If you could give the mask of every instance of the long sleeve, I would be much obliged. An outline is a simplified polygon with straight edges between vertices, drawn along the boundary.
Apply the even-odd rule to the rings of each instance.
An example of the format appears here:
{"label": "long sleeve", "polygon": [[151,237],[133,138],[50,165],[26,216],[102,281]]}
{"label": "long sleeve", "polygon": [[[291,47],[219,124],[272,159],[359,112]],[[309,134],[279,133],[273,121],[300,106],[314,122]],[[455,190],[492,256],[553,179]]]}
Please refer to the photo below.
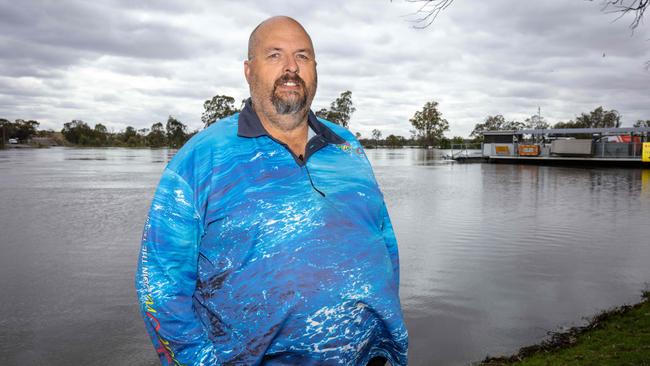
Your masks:
{"label": "long sleeve", "polygon": [[387,209],[385,202],[382,202],[381,215],[382,225],[381,223],[382,234],[385,243],[388,250],[396,279],[396,283],[399,288],[399,262],[398,247],[396,238],[390,218]]}
{"label": "long sleeve", "polygon": [[192,188],[176,173],[166,168],[163,174],[152,203],[143,233],[136,283],[136,287],[143,317],[149,334],[163,365],[212,365],[217,363],[214,345],[208,337],[208,333],[194,310],[192,298],[196,286],[198,246],[202,228],[199,214],[195,207]]}

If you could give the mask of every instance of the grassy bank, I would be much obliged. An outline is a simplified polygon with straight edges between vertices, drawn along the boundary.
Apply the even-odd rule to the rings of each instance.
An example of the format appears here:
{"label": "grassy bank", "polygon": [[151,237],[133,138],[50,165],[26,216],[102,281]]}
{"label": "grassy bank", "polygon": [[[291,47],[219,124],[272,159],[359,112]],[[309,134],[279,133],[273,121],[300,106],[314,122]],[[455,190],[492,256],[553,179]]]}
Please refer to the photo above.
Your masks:
{"label": "grassy bank", "polygon": [[537,345],[522,348],[516,355],[505,357],[488,357],[478,365],[485,366],[510,365],[525,366],[558,365],[624,365],[637,366],[650,365],[650,291],[645,290],[643,294],[643,301],[634,305],[626,305],[606,311],[596,316],[585,326],[572,328],[565,332],[551,334],[550,338]]}

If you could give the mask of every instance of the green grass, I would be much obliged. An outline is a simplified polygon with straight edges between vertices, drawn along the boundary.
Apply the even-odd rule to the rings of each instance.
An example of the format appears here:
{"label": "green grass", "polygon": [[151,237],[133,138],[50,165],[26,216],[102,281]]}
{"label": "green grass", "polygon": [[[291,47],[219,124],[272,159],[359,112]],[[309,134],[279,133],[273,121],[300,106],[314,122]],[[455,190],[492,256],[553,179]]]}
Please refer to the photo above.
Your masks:
{"label": "green grass", "polygon": [[624,306],[604,312],[594,317],[587,326],[575,328],[567,332],[554,334],[551,338],[538,345],[522,348],[518,354],[510,357],[486,358],[480,365],[487,366],[506,365],[529,366],[564,365],[622,365],[637,366],[650,365],[650,294],[646,291],[644,295],[644,301],[638,304]]}

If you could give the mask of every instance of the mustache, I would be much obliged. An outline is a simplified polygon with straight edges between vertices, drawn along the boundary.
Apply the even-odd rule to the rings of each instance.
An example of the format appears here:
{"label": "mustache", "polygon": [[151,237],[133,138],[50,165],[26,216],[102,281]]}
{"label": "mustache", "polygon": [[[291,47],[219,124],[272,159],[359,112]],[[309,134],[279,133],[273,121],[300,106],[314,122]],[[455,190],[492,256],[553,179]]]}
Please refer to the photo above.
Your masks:
{"label": "mustache", "polygon": [[305,91],[306,87],[305,82],[296,74],[284,74],[274,82],[274,89],[278,87],[282,84],[289,82],[292,82],[298,85],[300,85]]}

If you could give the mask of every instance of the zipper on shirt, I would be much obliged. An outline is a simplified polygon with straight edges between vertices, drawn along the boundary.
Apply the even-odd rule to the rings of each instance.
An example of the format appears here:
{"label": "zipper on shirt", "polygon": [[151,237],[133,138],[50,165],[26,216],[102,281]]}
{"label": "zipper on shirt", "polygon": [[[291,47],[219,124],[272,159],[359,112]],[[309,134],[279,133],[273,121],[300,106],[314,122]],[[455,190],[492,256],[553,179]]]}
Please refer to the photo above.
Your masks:
{"label": "zipper on shirt", "polygon": [[311,185],[313,189],[317,192],[323,197],[327,196],[325,194],[325,193],[320,190],[315,186],[308,168],[306,164],[304,166],[308,177]]}
{"label": "zipper on shirt", "polygon": [[327,144],[322,137],[318,136],[308,141],[307,146],[305,153],[298,156],[288,147],[288,145],[280,141],[269,135],[268,136],[269,138],[285,148],[286,150],[295,161],[300,168],[304,167],[306,171],[309,181],[313,189],[317,192],[323,197],[326,197],[325,193],[317,188],[314,183],[308,168],[307,165],[307,161],[311,154],[312,154],[319,150]]}

